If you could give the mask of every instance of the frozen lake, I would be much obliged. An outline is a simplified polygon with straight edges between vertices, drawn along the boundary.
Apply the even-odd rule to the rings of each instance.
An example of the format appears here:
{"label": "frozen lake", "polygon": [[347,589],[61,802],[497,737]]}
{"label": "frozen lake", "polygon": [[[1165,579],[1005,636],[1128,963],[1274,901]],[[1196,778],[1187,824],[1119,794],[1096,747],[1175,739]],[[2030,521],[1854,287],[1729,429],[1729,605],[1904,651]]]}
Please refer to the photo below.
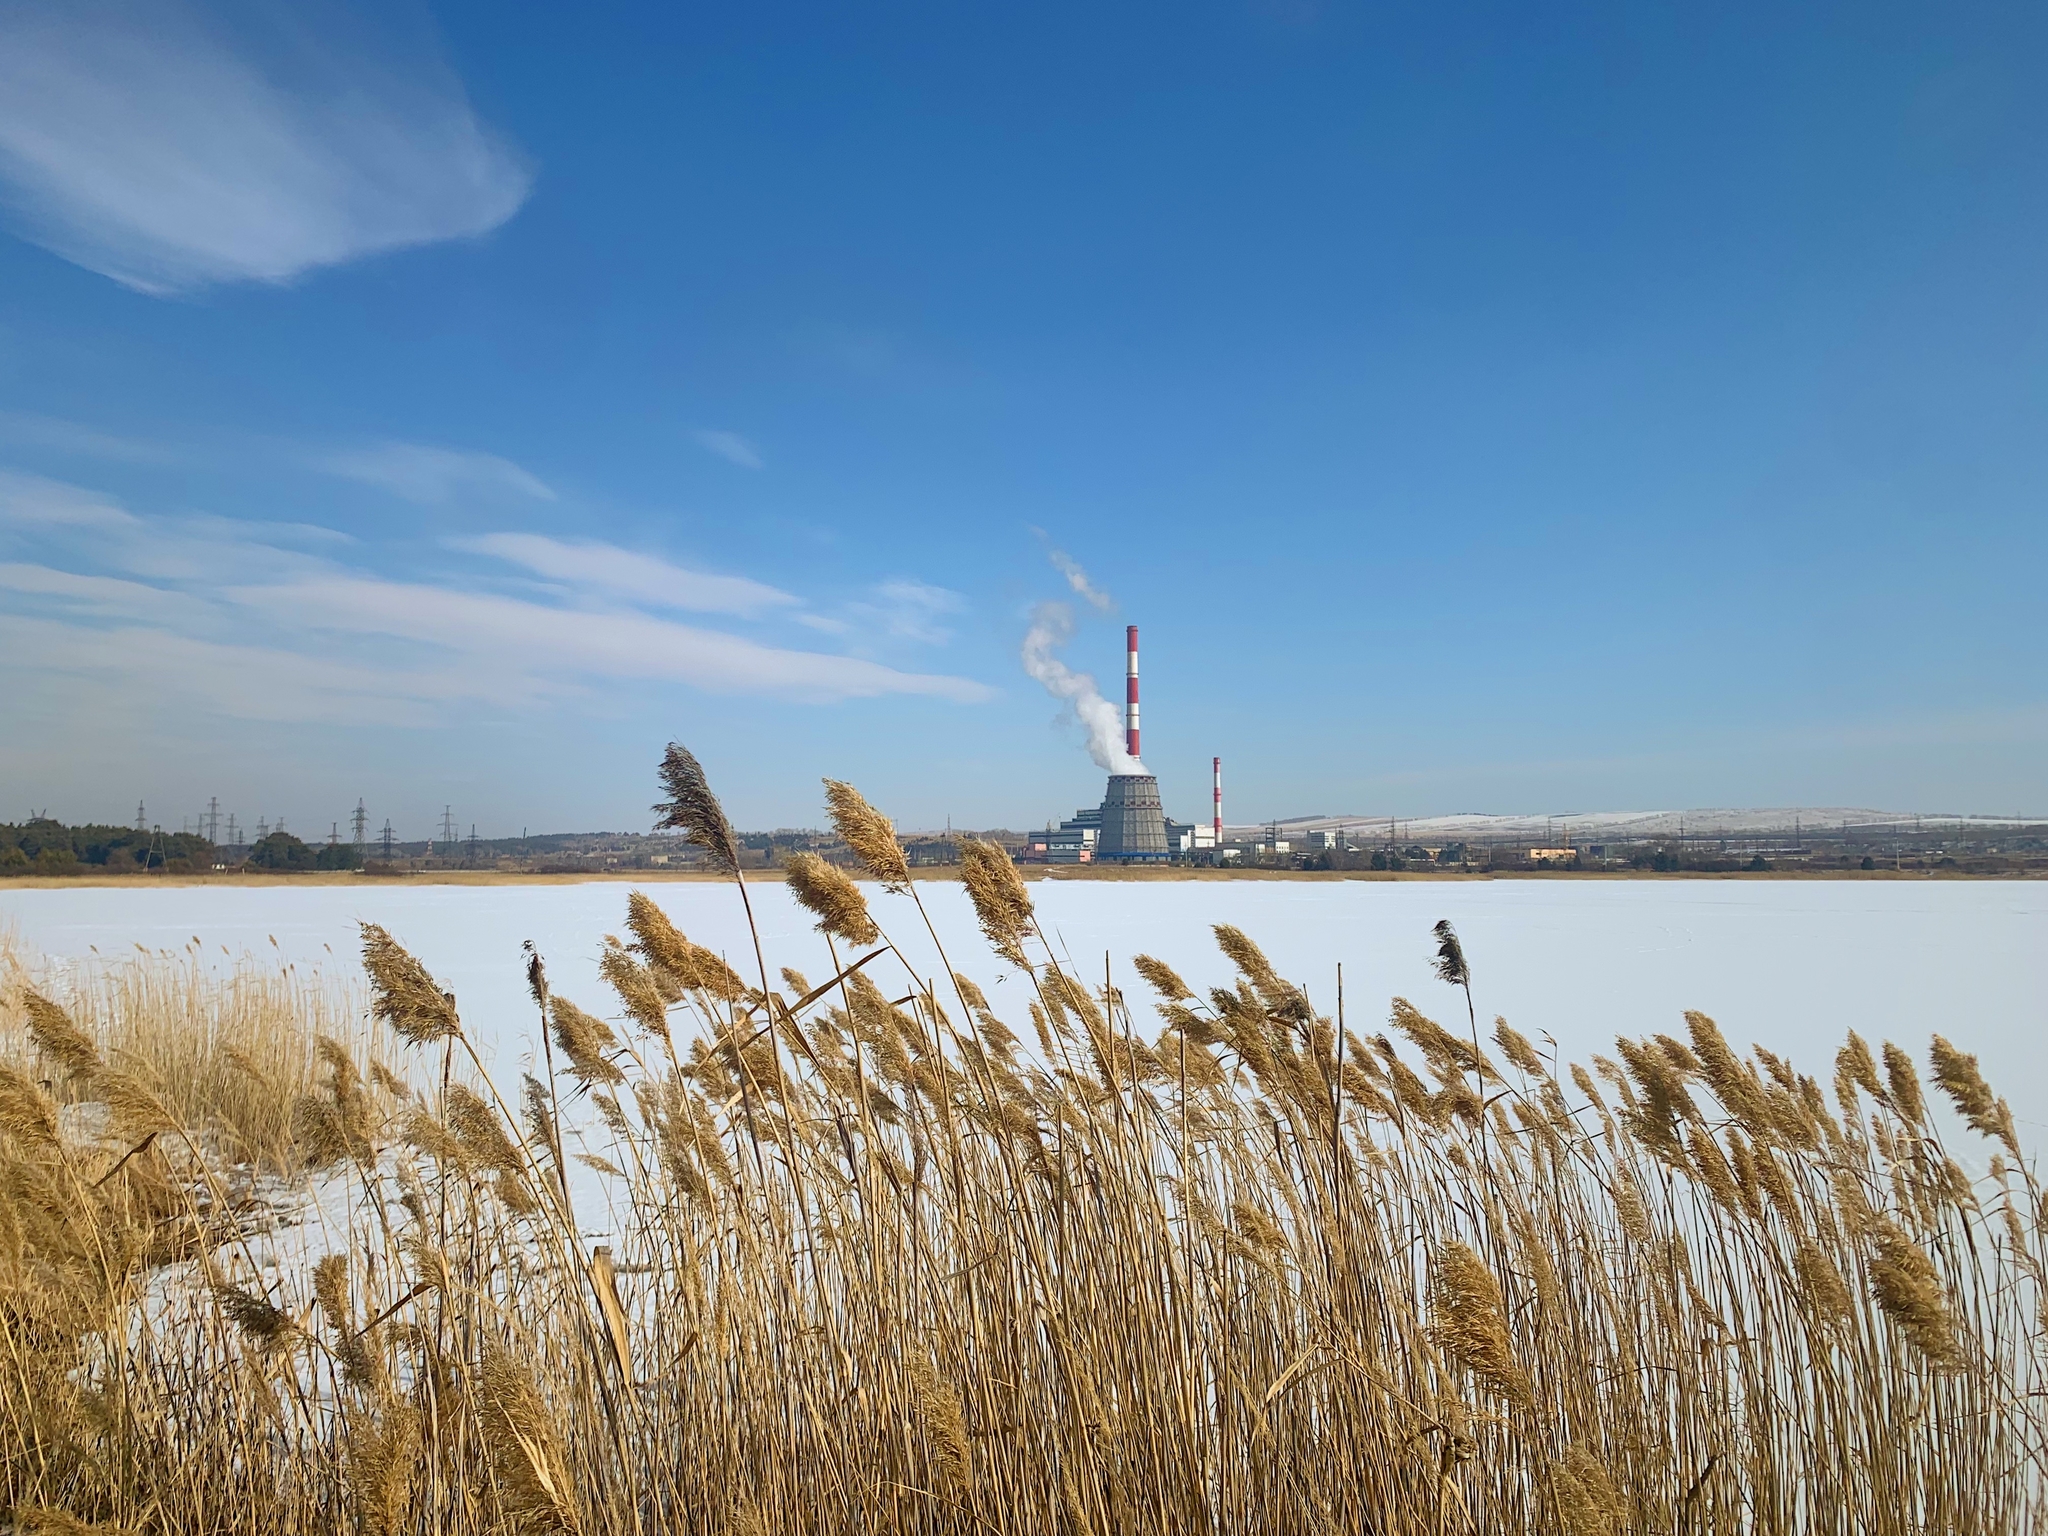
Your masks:
{"label": "frozen lake", "polygon": [[[1085,978],[1101,976],[1105,952],[1134,1005],[1151,996],[1127,965],[1133,952],[1158,954],[1199,988],[1229,979],[1207,925],[1237,923],[1326,1009],[1342,962],[1348,1023],[1373,1031],[1398,993],[1448,1023],[1463,1004],[1430,974],[1431,924],[1447,916],[1464,939],[1482,1019],[1501,1013],[1532,1039],[1549,1033],[1572,1060],[1611,1050],[1616,1033],[1684,1032],[1681,1009],[1703,1009],[1737,1042],[1761,1041],[1825,1080],[1845,1030],[1900,1041],[1922,1062],[1934,1032],[1975,1053],[2039,1146],[2048,1118],[2048,882],[1753,881],[1237,882],[1037,882],[1031,888],[1047,930]],[[469,1029],[509,1065],[535,1044],[533,1010],[524,989],[519,945],[532,938],[546,958],[555,987],[593,1011],[617,1013],[594,968],[603,934],[622,931],[627,884],[588,885],[215,887],[0,889],[0,917],[31,947],[59,959],[202,942],[208,951],[279,952],[298,963],[353,970],[357,921],[381,922],[455,992]],[[954,964],[982,982],[1002,1015],[1029,1034],[1021,989],[981,941],[959,886],[920,886]],[[752,953],[734,891],[714,883],[654,883],[645,887],[684,931],[752,975]],[[793,965],[817,982],[831,974],[824,944],[778,884],[751,887],[771,966]],[[941,967],[909,901],[870,892],[877,917],[914,961],[936,976]]]}

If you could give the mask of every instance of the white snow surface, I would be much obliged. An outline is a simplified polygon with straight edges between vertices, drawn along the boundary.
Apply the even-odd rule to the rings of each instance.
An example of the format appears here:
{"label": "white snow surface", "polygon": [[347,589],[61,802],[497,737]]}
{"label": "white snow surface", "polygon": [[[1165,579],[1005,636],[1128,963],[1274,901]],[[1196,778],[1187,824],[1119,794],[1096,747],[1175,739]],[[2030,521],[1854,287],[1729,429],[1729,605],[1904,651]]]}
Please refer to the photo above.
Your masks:
{"label": "white snow surface", "polygon": [[1549,814],[1462,813],[1419,818],[1393,818],[1366,814],[1298,816],[1254,824],[1226,825],[1226,838],[1246,841],[1275,826],[1285,835],[1301,836],[1312,830],[1348,831],[1369,847],[1392,826],[1402,842],[1462,839],[1484,844],[1570,834],[1576,842],[1607,840],[1624,842],[1684,836],[1688,838],[1743,837],[1792,832],[1800,828],[1818,837],[1846,825],[1853,830],[1899,829],[1983,835],[2016,825],[2013,817],[1926,815],[1861,807],[1705,808],[1680,810],[1578,811]]}
{"label": "white snow surface", "polygon": [[[1217,921],[1242,926],[1323,1010],[1333,1008],[1341,962],[1347,1023],[1362,1033],[1379,1029],[1394,994],[1463,1027],[1463,999],[1431,975],[1432,923],[1449,917],[1466,945],[1482,1028],[1499,1013],[1530,1037],[1553,1036],[1568,1060],[1611,1051],[1616,1034],[1684,1033],[1683,1008],[1707,1011],[1735,1042],[1763,1042],[1826,1082],[1845,1030],[1900,1041],[1921,1061],[1935,1032],[1977,1055],[2037,1146],[2048,1128],[2048,882],[1613,881],[1603,882],[1080,881],[1037,881],[1030,887],[1046,931],[1083,977],[1100,977],[1106,957],[1142,1020],[1150,994],[1128,963],[1141,950],[1169,961],[1197,988],[1227,983],[1230,973],[1208,930]],[[595,972],[603,934],[624,932],[624,882],[522,886],[91,887],[0,890],[0,924],[14,923],[26,944],[59,961],[200,943],[218,961],[243,950],[353,972],[360,920],[382,923],[454,992],[470,1034],[509,1072],[538,1047],[537,1019],[524,985],[520,942],[532,938],[546,959],[554,988],[596,1013],[619,1013]],[[919,887],[954,965],[983,983],[999,1013],[1029,1034],[1021,979],[987,952],[960,886],[936,882]],[[644,887],[691,937],[723,952],[743,976],[753,975],[754,956],[735,891],[717,883],[652,883]],[[832,974],[825,944],[779,884],[750,886],[771,970],[793,964],[815,984]],[[926,975],[943,969],[910,901],[868,889],[877,918]]]}

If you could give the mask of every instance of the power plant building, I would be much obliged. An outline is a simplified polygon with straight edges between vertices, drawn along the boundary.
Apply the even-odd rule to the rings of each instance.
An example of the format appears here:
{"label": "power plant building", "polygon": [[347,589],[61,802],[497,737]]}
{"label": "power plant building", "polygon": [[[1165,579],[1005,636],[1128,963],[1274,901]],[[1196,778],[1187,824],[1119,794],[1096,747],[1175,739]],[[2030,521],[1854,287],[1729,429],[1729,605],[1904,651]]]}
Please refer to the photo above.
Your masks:
{"label": "power plant building", "polygon": [[[1128,860],[1130,854],[1109,855],[1103,845],[1106,805],[1083,808],[1057,826],[1026,834],[1022,856],[1026,861],[1059,864],[1094,863],[1098,858]],[[1160,816],[1160,830],[1164,853],[1153,854],[1152,858],[1170,858],[1213,847],[1207,828],[1179,822]],[[1112,793],[1117,780],[1111,779]]]}
{"label": "power plant building", "polygon": [[[1056,828],[1028,838],[1025,857],[1053,863],[1117,862],[1122,863],[1164,862],[1192,851],[1197,842],[1195,826],[1168,821],[1164,816],[1157,776],[1144,773],[1118,773],[1109,776],[1105,796],[1099,808],[1085,808]],[[1140,759],[1138,660],[1138,627],[1127,627],[1126,754],[1135,763]]]}

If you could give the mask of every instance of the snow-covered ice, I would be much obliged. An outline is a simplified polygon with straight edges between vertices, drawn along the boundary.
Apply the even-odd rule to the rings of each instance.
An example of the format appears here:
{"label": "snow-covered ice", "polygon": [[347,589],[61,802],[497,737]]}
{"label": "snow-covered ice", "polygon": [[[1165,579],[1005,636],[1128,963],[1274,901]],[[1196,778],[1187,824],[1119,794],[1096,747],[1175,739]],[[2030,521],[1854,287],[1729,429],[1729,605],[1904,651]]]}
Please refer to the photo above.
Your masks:
{"label": "snow-covered ice", "polygon": [[[1449,917],[1464,937],[1482,1021],[1502,1013],[1527,1035],[1551,1034],[1569,1059],[1610,1051],[1616,1033],[1683,1032],[1682,1009],[1711,1013],[1733,1040],[1763,1042],[1825,1078],[1845,1030],[1900,1041],[1920,1059],[1935,1032],[1975,1054],[2039,1146],[2048,1116],[2048,882],[1764,880],[1375,882],[1242,881],[1044,881],[1030,887],[1046,928],[1084,977],[1100,976],[1105,954],[1134,1003],[1149,996],[1127,963],[1140,950],[1168,960],[1196,987],[1225,982],[1229,970],[1207,933],[1215,921],[1239,924],[1324,1008],[1333,1005],[1340,961],[1349,1023],[1375,1029],[1397,993],[1447,1022],[1463,1003],[1430,975],[1431,924]],[[509,1069],[537,1042],[537,1019],[524,987],[520,942],[532,938],[546,958],[554,987],[596,1012],[617,1013],[595,972],[603,934],[623,932],[626,883],[527,885],[0,888],[0,923],[13,922],[26,944],[54,958],[116,957],[135,944],[176,949],[197,937],[210,955],[248,950],[352,972],[360,919],[382,923],[454,991],[471,1032]],[[752,975],[753,954],[735,892],[719,883],[651,883],[645,887],[690,937],[724,952],[741,975]],[[957,884],[920,886],[953,963],[982,982],[1000,1012],[1022,1026],[1026,1009],[1017,981],[988,953]],[[816,982],[831,974],[824,944],[778,884],[750,886],[772,969],[792,964]],[[913,960],[937,977],[940,965],[909,901],[870,891],[877,917]]]}

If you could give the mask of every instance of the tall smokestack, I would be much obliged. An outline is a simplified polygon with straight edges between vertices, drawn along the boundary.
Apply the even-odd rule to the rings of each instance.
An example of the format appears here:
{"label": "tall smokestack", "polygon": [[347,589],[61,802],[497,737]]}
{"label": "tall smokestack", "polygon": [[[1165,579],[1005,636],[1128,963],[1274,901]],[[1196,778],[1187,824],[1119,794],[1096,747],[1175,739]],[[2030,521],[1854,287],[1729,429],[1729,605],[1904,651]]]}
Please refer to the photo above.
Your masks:
{"label": "tall smokestack", "polygon": [[1132,760],[1141,758],[1140,747],[1138,656],[1138,627],[1132,625],[1127,627],[1127,658],[1126,751]]}
{"label": "tall smokestack", "polygon": [[1222,795],[1220,756],[1212,758],[1213,812],[1214,819],[1213,824],[1214,839],[1217,846],[1221,846],[1223,838]]}

